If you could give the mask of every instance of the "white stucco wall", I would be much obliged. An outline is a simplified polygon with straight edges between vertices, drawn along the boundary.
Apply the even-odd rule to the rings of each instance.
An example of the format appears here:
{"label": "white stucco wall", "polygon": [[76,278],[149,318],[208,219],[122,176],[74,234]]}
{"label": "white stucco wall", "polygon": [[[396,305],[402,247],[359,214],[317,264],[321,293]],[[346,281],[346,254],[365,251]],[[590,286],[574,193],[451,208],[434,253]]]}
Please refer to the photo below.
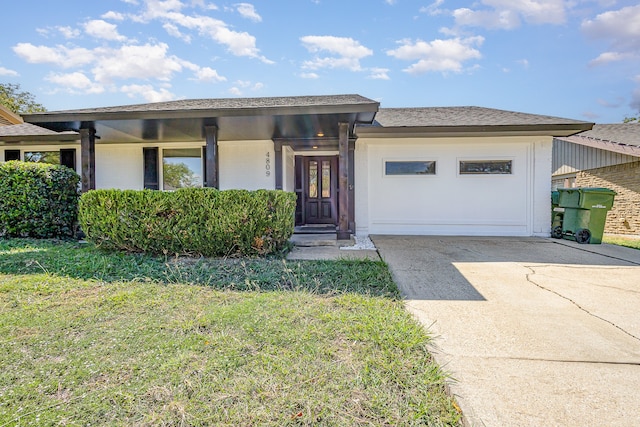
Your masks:
{"label": "white stucco wall", "polygon": [[129,189],[140,190],[144,188],[143,147],[139,144],[101,144],[97,143],[95,149],[95,154],[96,164],[95,169],[97,189]]}
{"label": "white stucco wall", "polygon": [[283,146],[282,152],[283,160],[283,190],[293,192],[295,191],[295,153],[293,149],[289,146]]}
{"label": "white stucco wall", "polygon": [[[358,234],[497,235],[514,236],[548,235],[550,175],[551,137],[478,137],[474,138],[359,138],[356,144],[356,225]],[[458,168],[459,160],[503,160],[513,160],[513,173],[509,175],[459,175]],[[384,176],[384,164],[386,160],[396,161],[433,160],[437,162],[437,175],[409,176]]]}
{"label": "white stucco wall", "polygon": [[247,141],[219,142],[219,175],[220,189],[244,189],[251,190],[275,188],[275,156],[273,141]]}

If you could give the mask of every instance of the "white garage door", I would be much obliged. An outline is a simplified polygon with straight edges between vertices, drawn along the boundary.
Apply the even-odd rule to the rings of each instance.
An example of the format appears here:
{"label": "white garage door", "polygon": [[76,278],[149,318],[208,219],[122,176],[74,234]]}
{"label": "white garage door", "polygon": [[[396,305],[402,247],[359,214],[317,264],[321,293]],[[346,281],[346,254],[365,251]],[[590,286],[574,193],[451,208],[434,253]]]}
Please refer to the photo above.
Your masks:
{"label": "white garage door", "polygon": [[368,226],[370,234],[480,235],[523,236],[531,235],[531,201],[530,156],[531,144],[523,142],[496,142],[472,140],[466,143],[455,140],[434,142],[422,140],[396,140],[391,143],[369,144],[367,149],[368,189]]}

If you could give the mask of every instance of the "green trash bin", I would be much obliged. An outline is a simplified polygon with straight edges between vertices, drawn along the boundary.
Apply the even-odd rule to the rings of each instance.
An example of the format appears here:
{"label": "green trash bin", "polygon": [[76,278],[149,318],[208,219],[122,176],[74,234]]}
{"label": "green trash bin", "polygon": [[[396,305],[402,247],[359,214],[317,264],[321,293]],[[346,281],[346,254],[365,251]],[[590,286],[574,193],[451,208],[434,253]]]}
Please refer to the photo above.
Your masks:
{"label": "green trash bin", "polygon": [[597,188],[585,187],[583,188],[558,189],[559,194],[558,201],[559,207],[564,208],[564,212],[561,225],[555,225],[552,230],[552,237],[574,238],[578,243],[601,244],[606,220],[607,212],[613,207],[615,192],[606,188]]}
{"label": "green trash bin", "polygon": [[[564,213],[564,208],[559,208],[559,191],[552,191],[551,196],[551,207],[552,229],[552,237],[558,238],[562,237],[561,233],[561,229],[562,221]],[[553,234],[554,229],[556,234]]]}

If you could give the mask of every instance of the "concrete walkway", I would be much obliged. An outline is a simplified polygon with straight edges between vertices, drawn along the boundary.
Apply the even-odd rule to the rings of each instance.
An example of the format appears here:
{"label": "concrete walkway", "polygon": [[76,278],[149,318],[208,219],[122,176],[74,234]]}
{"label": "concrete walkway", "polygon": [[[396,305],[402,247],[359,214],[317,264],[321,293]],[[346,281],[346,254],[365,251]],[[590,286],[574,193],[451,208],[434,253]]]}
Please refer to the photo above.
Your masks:
{"label": "concrete walkway", "polygon": [[356,249],[356,239],[346,240],[337,240],[335,232],[331,234],[323,233],[316,234],[310,233],[295,234],[291,237],[290,241],[294,246],[287,256],[287,260],[326,260],[349,259],[364,259],[380,261],[380,257],[377,250]]}
{"label": "concrete walkway", "polygon": [[609,426],[634,425],[640,422],[640,251],[609,245],[579,245],[571,241],[530,238],[415,237],[373,235],[372,239],[406,299],[407,308],[435,335],[434,357],[453,376],[451,391],[457,398],[468,426]]}

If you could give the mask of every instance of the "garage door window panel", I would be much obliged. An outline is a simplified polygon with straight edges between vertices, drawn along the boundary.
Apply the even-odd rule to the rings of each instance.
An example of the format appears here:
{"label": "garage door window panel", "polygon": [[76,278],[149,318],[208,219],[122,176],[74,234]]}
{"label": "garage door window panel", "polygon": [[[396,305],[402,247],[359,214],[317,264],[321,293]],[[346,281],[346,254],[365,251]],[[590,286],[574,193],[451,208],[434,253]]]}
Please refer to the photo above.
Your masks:
{"label": "garage door window panel", "polygon": [[418,161],[397,161],[385,161],[384,166],[385,176],[413,176],[436,175],[436,160]]}
{"label": "garage door window panel", "polygon": [[513,162],[512,158],[507,160],[459,160],[459,175],[513,175]]}

